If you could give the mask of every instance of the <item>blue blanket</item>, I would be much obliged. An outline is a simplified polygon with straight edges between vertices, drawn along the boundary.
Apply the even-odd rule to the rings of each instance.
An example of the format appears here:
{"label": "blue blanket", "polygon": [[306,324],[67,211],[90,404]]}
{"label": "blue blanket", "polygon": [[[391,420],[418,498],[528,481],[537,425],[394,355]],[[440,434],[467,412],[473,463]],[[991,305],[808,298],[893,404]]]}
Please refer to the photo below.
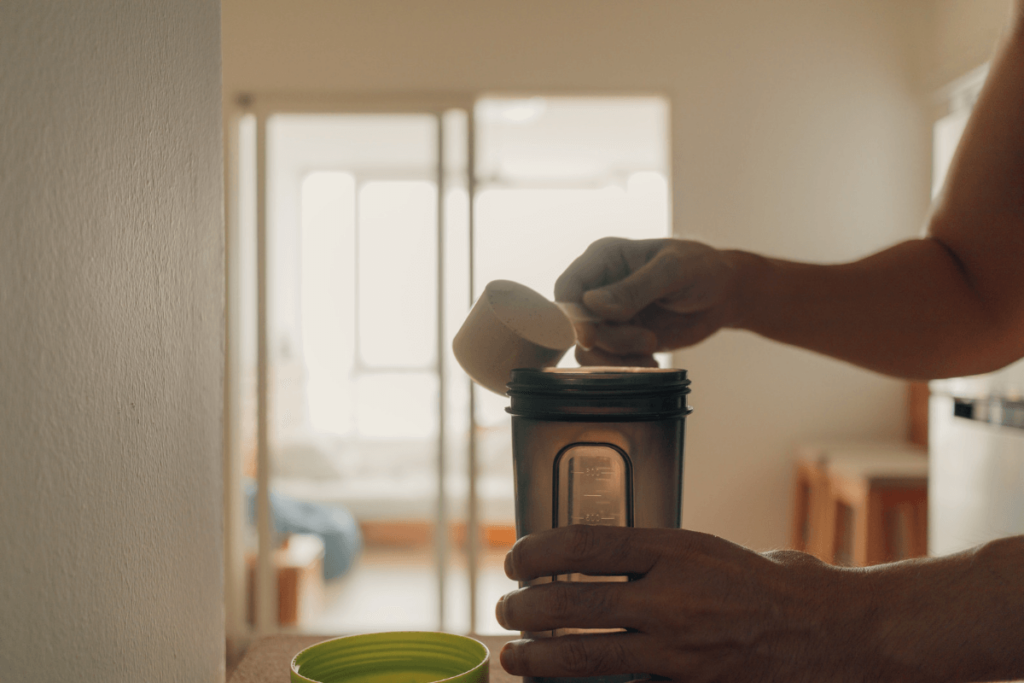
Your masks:
{"label": "blue blanket", "polygon": [[[298,533],[316,534],[322,539],[325,547],[324,568],[324,578],[328,580],[345,574],[352,566],[362,549],[362,537],[357,521],[347,509],[294,499],[270,489],[270,504],[274,531],[279,534]],[[255,525],[256,513],[256,483],[247,479],[245,486],[249,523]]]}

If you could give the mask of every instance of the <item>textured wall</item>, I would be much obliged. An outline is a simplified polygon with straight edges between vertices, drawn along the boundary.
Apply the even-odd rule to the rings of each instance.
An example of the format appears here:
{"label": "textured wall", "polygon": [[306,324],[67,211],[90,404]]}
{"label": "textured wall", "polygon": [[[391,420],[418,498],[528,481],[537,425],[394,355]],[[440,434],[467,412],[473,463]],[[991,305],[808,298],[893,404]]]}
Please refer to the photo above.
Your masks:
{"label": "textured wall", "polygon": [[0,3],[0,679],[6,681],[212,681],[223,677],[221,506],[221,438],[223,271],[219,3],[210,0],[59,2],[13,0]]}
{"label": "textured wall", "polygon": [[[854,258],[918,232],[928,204],[930,124],[918,90],[915,49],[906,36],[921,25],[927,2],[879,0],[775,0],[763,4],[737,0],[649,0],[639,3],[616,0],[524,0],[509,3],[450,0],[432,2],[308,0],[224,0],[224,93],[279,91],[374,93],[441,91],[659,92],[669,95],[672,105],[673,197],[676,231],[721,245],[758,250],[796,259],[833,261]],[[763,548],[787,543],[794,443],[816,437],[900,437],[905,430],[903,384],[743,333],[722,333],[676,359],[691,372],[695,410],[688,426],[684,524]]]}

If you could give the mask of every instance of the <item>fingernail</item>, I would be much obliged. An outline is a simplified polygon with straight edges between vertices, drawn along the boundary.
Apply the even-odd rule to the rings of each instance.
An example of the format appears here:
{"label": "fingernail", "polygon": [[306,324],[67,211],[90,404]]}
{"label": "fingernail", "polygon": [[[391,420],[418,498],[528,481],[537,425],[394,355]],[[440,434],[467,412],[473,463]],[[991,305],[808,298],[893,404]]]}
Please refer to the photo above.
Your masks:
{"label": "fingernail", "polygon": [[576,335],[576,345],[581,348],[587,351],[591,350],[593,347],[593,329],[591,325],[587,324],[588,325],[579,325],[575,327]]}
{"label": "fingernail", "polygon": [[507,628],[505,624],[504,617],[503,603],[504,603],[505,596],[501,596],[498,600],[496,606],[495,615],[498,622],[503,628]]}
{"label": "fingernail", "polygon": [[499,660],[503,668],[509,673],[514,673],[515,658],[514,647],[511,643],[507,643],[502,649],[499,655]]}

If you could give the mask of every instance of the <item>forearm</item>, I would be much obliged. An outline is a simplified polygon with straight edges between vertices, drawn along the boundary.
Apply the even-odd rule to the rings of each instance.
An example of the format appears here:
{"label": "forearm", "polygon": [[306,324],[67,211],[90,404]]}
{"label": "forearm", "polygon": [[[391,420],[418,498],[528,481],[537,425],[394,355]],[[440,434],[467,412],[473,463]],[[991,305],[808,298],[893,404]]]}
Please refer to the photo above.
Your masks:
{"label": "forearm", "polygon": [[887,374],[920,379],[990,372],[1024,355],[1024,287],[1020,286],[1021,265],[1024,261],[1024,0],[1018,0],[1008,33],[998,51],[928,224],[928,238],[909,241],[855,263],[823,267],[761,258],[735,251],[728,255],[736,274],[737,292],[732,326],[745,328],[771,338],[834,356]]}
{"label": "forearm", "polygon": [[957,555],[908,561],[861,570],[849,570],[858,588],[847,596],[848,604],[864,623],[850,622],[839,624],[844,628],[855,628],[860,632],[841,635],[854,643],[854,651],[866,665],[868,679],[880,681],[971,681],[1016,680],[1024,676],[1024,536],[1003,539]]}
{"label": "forearm", "polygon": [[815,265],[769,259],[742,252],[728,252],[727,257],[737,272],[737,309],[731,326],[746,329],[778,341],[806,348],[890,375],[923,379],[974,374],[994,370],[1024,355],[1024,331],[992,315],[969,284],[954,257],[939,243],[930,239],[908,241],[855,263],[836,265]]}

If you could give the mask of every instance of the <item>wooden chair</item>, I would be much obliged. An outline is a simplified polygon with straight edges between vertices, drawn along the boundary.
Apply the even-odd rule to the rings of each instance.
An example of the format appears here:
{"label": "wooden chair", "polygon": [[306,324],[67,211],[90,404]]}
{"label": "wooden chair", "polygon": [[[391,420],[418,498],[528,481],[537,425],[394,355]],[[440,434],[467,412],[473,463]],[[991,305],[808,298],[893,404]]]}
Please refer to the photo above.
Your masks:
{"label": "wooden chair", "polygon": [[817,457],[806,457],[798,460],[796,466],[793,524],[791,531],[791,547],[821,558],[824,545],[823,536],[824,522],[828,507],[827,494],[828,489],[825,466]]}

